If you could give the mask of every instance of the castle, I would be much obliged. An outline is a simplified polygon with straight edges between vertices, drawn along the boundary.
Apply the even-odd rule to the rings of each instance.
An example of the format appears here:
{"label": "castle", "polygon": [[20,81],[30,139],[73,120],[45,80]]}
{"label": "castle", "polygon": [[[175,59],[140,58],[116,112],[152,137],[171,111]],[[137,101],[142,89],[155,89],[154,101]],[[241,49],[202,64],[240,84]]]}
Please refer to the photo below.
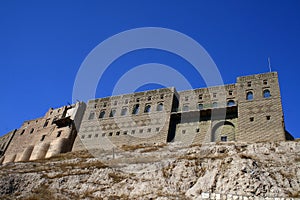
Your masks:
{"label": "castle", "polygon": [[107,150],[125,145],[149,144],[175,142],[180,142],[187,145],[211,142],[224,142],[228,141],[249,142],[278,141],[293,140],[293,138],[285,129],[278,78],[278,74],[274,72],[269,73],[238,77],[235,84],[190,90],[177,92],[175,88],[166,88],[90,100],[87,105],[83,102],[55,109],[49,109],[45,116],[33,120],[25,121],[21,127],[7,134],[0,138],[0,164],[48,158],[61,153],[86,149],[100,149]]}

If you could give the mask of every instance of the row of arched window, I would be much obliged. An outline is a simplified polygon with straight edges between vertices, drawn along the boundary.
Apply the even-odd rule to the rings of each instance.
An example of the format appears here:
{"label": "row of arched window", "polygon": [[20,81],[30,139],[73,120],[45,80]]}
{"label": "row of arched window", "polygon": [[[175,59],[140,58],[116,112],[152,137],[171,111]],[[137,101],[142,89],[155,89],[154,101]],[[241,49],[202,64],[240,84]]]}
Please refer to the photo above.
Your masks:
{"label": "row of arched window", "polygon": [[[235,106],[236,104],[234,100],[229,100],[227,103],[227,107]],[[200,102],[197,106],[198,111],[199,110],[203,110],[204,109],[204,105],[201,103]],[[212,108],[217,108],[219,107],[218,102],[213,102],[212,104]],[[189,105],[183,105],[183,106],[182,110],[185,111],[189,111]]]}
{"label": "row of arched window", "polygon": [[[133,108],[132,113],[133,115],[137,115],[138,114],[140,110],[140,106],[139,104],[135,104]],[[126,107],[122,107],[120,115],[122,116],[126,116],[128,113],[128,108]],[[151,104],[147,104],[144,109],[144,113],[148,113],[151,112],[152,107]],[[164,107],[163,103],[161,102],[162,103],[158,103],[156,107],[156,111],[163,111]],[[116,109],[111,109],[110,114],[109,112],[109,117],[115,117],[116,115]],[[105,117],[106,113],[106,111],[104,110],[102,110],[99,115],[99,117],[100,119]],[[91,112],[88,119],[91,120],[95,118],[95,112]]]}
{"label": "row of arched window", "polygon": [[[269,89],[265,89],[264,91],[263,89],[263,98],[270,98],[271,96],[271,94]],[[248,91],[250,92],[247,92],[246,96],[246,100],[253,100],[254,97],[254,93],[252,91]]]}

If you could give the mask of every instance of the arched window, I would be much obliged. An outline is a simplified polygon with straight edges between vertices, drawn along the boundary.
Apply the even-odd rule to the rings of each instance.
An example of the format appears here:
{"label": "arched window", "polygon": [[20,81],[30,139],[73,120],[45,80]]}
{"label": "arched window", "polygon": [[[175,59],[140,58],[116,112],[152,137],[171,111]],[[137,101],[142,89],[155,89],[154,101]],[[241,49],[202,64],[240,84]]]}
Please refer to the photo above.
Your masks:
{"label": "arched window", "polygon": [[144,111],[144,113],[149,113],[151,110],[151,105],[146,105]]}
{"label": "arched window", "polygon": [[129,110],[125,107],[123,108],[122,108],[121,112],[121,116],[123,116],[127,115],[127,110]]}
{"label": "arched window", "polygon": [[203,109],[203,104],[198,104],[198,109],[201,110]]}
{"label": "arched window", "polygon": [[115,108],[114,110],[113,108],[110,113],[109,117],[114,117],[116,112]]}
{"label": "arched window", "polygon": [[267,89],[263,91],[263,96],[264,98],[268,98],[271,97],[270,91]]}
{"label": "arched window", "polygon": [[217,102],[213,102],[212,106],[213,108],[217,108],[218,107],[218,103]]}
{"label": "arched window", "polygon": [[[88,119],[90,120],[94,119],[95,113],[93,112],[91,112]],[[53,119],[53,121],[54,121],[54,120]]]}
{"label": "arched window", "polygon": [[253,98],[253,92],[249,91],[251,92],[247,92],[246,96],[246,100],[252,100]]}
{"label": "arched window", "polygon": [[157,111],[162,111],[163,109],[163,103],[159,103],[157,106]]}
{"label": "arched window", "polygon": [[105,110],[104,110],[100,112],[99,118],[104,118],[105,114]]}
{"label": "arched window", "polygon": [[136,114],[134,115],[138,114],[139,110],[139,104],[136,104],[133,108],[132,114]]}
{"label": "arched window", "polygon": [[185,111],[189,111],[189,105],[183,105],[183,106],[182,110]]}
{"label": "arched window", "polygon": [[32,128],[30,132],[31,135],[34,131],[34,128]]}
{"label": "arched window", "polygon": [[229,100],[227,103],[227,105],[228,107],[233,106],[235,106],[235,101],[233,100]]}

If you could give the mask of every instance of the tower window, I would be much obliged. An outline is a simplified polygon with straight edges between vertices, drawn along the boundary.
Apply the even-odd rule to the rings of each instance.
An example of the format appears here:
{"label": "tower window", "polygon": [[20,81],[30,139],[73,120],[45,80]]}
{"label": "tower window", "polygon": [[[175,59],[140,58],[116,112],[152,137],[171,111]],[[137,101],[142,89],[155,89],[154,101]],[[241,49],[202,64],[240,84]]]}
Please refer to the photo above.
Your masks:
{"label": "tower window", "polygon": [[125,99],[125,104],[128,104],[128,99]]}
{"label": "tower window", "polygon": [[105,116],[105,110],[102,110],[100,113],[99,118],[104,118]]}
{"label": "tower window", "polygon": [[127,115],[127,110],[129,110],[125,107],[123,108],[122,108],[121,112],[121,116],[123,116]]}
{"label": "tower window", "polygon": [[118,131],[117,130],[116,135],[120,135],[120,131]]}
{"label": "tower window", "polygon": [[47,126],[49,123],[50,119],[47,119],[45,122],[43,127],[47,127]]}
{"label": "tower window", "polygon": [[139,102],[140,100],[140,98],[136,98],[136,102]]}
{"label": "tower window", "polygon": [[227,105],[228,107],[235,106],[235,101],[233,100],[229,100],[227,103]]}
{"label": "tower window", "polygon": [[199,127],[198,129],[197,127],[196,132],[199,133],[200,131]]}
{"label": "tower window", "polygon": [[97,108],[97,104],[94,104],[94,108]]}
{"label": "tower window", "polygon": [[103,107],[106,107],[107,105],[107,103],[105,101],[103,104]]}
{"label": "tower window", "polygon": [[266,119],[269,120],[270,120],[271,116],[266,116]]}
{"label": "tower window", "polygon": [[247,86],[250,87],[252,86],[252,84],[250,80],[248,83],[247,81]]}
{"label": "tower window", "polygon": [[160,96],[160,99],[164,99],[164,95],[162,93]]}
{"label": "tower window", "polygon": [[252,122],[254,121],[254,117],[251,117],[249,118],[251,123]]}
{"label": "tower window", "polygon": [[231,90],[229,90],[228,93],[230,96],[233,95],[233,91]]}
{"label": "tower window", "polygon": [[249,91],[251,92],[247,92],[246,96],[246,100],[253,100],[253,92]]}
{"label": "tower window", "polygon": [[114,134],[111,132],[110,131],[109,136],[112,136]]}
{"label": "tower window", "polygon": [[188,96],[185,96],[185,101],[188,101],[189,100]]}
{"label": "tower window", "polygon": [[124,130],[123,135],[127,135],[127,131],[125,131]]}
{"label": "tower window", "polygon": [[213,98],[216,98],[217,97],[217,93],[213,93]]}
{"label": "tower window", "polygon": [[201,100],[203,99],[203,94],[201,94],[197,97]]}
{"label": "tower window", "polygon": [[30,134],[34,132],[34,131],[33,127],[30,132]]}
{"label": "tower window", "polygon": [[151,104],[150,106],[149,104],[145,106],[144,113],[149,113],[151,110]]}
{"label": "tower window", "polygon": [[163,103],[159,103],[157,106],[157,111],[162,111],[164,106],[163,107]]}
{"label": "tower window", "polygon": [[110,113],[109,117],[114,117],[116,112],[115,108],[114,110],[113,108]]}
{"label": "tower window", "polygon": [[263,96],[264,98],[268,98],[271,97],[270,91],[267,89],[263,91]]}
{"label": "tower window", "polygon": [[133,109],[132,114],[133,114],[137,115],[139,111],[139,104],[136,104]]}
{"label": "tower window", "polygon": [[95,113],[93,112],[91,112],[88,119],[90,120],[94,119]]}
{"label": "tower window", "polygon": [[267,80],[263,80],[263,84],[266,85],[268,84],[268,81]]}
{"label": "tower window", "polygon": [[25,129],[23,129],[20,134],[21,135],[23,135],[25,131]]}
{"label": "tower window", "polygon": [[151,101],[151,96],[148,96],[147,100],[150,101]]}

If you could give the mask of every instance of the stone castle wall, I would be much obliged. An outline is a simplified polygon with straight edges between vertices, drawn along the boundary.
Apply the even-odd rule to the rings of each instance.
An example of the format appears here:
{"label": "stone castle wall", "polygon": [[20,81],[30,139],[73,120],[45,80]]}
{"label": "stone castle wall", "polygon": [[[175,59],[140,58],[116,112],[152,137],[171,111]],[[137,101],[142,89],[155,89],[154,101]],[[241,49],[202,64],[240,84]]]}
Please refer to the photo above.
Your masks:
{"label": "stone castle wall", "polygon": [[45,116],[34,120],[25,121],[19,129],[0,139],[0,145],[2,156],[0,162],[24,161],[50,157],[63,152],[85,149],[109,149],[126,145],[148,144],[174,142],[181,142],[186,145],[206,142],[239,141],[246,142],[279,141],[286,140],[286,136],[290,136],[285,131],[280,91],[278,81],[278,76],[276,72],[248,76],[238,77],[235,84],[177,92],[175,88],[167,88],[90,100],[87,105],[80,103],[56,109],[49,109]]}

